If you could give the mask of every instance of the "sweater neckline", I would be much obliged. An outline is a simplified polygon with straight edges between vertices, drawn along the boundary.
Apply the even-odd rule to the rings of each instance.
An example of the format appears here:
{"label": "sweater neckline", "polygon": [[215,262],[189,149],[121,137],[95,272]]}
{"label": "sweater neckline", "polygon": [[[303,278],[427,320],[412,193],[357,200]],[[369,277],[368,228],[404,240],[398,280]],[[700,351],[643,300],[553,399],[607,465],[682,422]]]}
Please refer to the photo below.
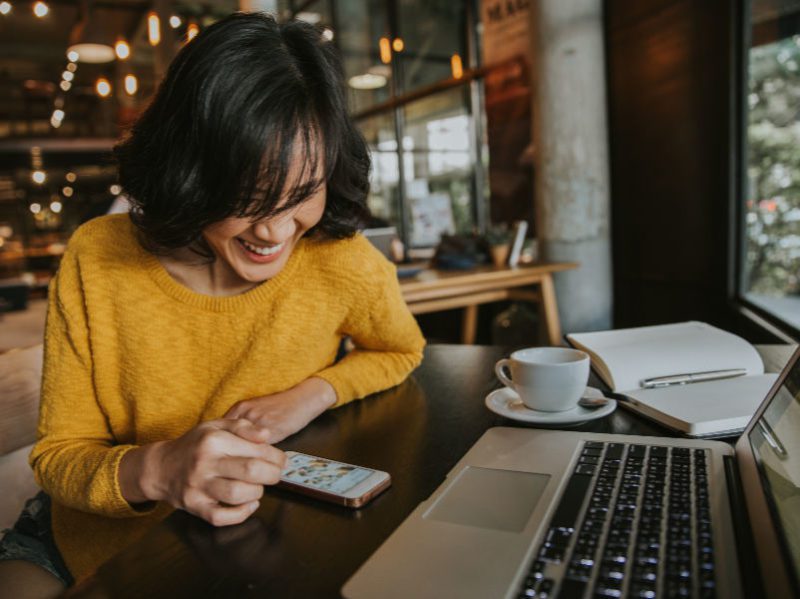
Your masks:
{"label": "sweater neckline", "polygon": [[299,267],[306,250],[307,240],[301,237],[295,245],[282,270],[275,276],[242,293],[229,296],[213,296],[196,292],[175,280],[161,263],[155,255],[145,249],[137,239],[136,244],[148,273],[158,286],[169,296],[183,303],[216,312],[235,311],[239,309],[263,303],[273,296],[285,283]]}

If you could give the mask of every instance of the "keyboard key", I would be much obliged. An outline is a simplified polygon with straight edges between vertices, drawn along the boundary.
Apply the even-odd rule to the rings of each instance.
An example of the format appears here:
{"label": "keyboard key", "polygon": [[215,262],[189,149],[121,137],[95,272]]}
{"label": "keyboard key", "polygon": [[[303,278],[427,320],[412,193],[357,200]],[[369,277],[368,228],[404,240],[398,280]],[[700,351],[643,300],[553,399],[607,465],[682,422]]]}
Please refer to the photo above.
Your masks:
{"label": "keyboard key", "polygon": [[655,583],[643,582],[634,582],[630,585],[628,594],[630,597],[650,599],[654,599],[656,596],[656,587]]}
{"label": "keyboard key", "polygon": [[539,559],[543,560],[548,562],[559,563],[563,561],[565,553],[565,549],[560,547],[553,546],[549,546],[545,545],[542,549],[539,554]]}
{"label": "keyboard key", "polygon": [[584,475],[593,475],[596,470],[596,466],[588,464],[578,464],[575,469],[575,474]]}
{"label": "keyboard key", "polygon": [[666,458],[668,454],[668,448],[660,446],[650,446],[650,454],[651,458],[653,457],[662,458]]}
{"label": "keyboard key", "polygon": [[630,445],[628,453],[629,457],[644,458],[646,454],[646,446],[642,445]]}
{"label": "keyboard key", "polygon": [[559,598],[567,599],[578,598],[582,597],[585,591],[586,585],[584,581],[566,579],[562,581],[559,592]]}
{"label": "keyboard key", "polygon": [[605,445],[605,443],[596,441],[587,441],[585,442],[584,443],[584,447],[587,448],[600,448],[602,449]]}
{"label": "keyboard key", "polygon": [[624,450],[625,445],[617,443],[609,443],[607,447],[605,456],[607,460],[621,460]]}
{"label": "keyboard key", "polygon": [[573,474],[566,487],[558,507],[551,521],[551,527],[556,527],[574,530],[579,513],[592,481],[591,477],[583,474]]}

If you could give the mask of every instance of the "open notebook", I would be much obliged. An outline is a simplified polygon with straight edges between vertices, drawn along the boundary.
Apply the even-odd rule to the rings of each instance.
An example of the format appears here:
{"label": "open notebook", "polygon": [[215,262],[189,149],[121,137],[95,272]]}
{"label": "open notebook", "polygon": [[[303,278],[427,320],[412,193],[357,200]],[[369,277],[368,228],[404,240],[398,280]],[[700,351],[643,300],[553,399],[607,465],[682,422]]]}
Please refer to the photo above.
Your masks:
{"label": "open notebook", "polygon": [[[623,405],[672,429],[693,437],[730,436],[742,431],[778,375],[764,373],[763,363],[755,348],[742,338],[702,322],[693,322],[568,335],[568,343],[590,354],[593,369],[610,390],[621,397]],[[706,381],[647,388],[648,381],[657,378],[741,369],[745,375]]]}

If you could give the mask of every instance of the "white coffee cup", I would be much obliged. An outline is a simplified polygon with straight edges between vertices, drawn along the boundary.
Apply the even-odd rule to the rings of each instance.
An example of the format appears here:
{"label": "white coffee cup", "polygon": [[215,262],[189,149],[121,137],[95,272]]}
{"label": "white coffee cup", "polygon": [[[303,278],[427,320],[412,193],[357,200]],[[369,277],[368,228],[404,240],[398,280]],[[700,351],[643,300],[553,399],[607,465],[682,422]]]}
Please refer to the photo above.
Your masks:
{"label": "white coffee cup", "polygon": [[[579,350],[557,347],[540,347],[524,349],[512,353],[510,357],[499,360],[495,366],[495,373],[502,383],[516,392],[526,407],[535,410],[551,412],[565,411],[574,408],[586,389],[589,373],[590,360],[587,354]],[[507,368],[510,372],[510,376],[505,373]]]}

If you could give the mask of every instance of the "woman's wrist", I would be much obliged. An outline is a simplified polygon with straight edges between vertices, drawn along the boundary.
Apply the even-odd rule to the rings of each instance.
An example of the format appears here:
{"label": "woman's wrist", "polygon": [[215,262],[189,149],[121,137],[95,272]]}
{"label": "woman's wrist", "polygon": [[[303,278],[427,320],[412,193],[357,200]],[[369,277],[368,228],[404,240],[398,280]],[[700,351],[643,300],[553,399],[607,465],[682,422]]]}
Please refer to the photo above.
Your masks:
{"label": "woman's wrist", "polygon": [[131,504],[136,504],[161,500],[164,495],[161,491],[159,468],[161,461],[160,455],[166,442],[156,442],[132,449],[123,456],[119,466],[119,484],[123,497]]}
{"label": "woman's wrist", "polygon": [[335,389],[328,381],[320,377],[312,377],[303,382],[310,386],[311,395],[315,398],[321,409],[320,413],[335,405],[338,399]]}

